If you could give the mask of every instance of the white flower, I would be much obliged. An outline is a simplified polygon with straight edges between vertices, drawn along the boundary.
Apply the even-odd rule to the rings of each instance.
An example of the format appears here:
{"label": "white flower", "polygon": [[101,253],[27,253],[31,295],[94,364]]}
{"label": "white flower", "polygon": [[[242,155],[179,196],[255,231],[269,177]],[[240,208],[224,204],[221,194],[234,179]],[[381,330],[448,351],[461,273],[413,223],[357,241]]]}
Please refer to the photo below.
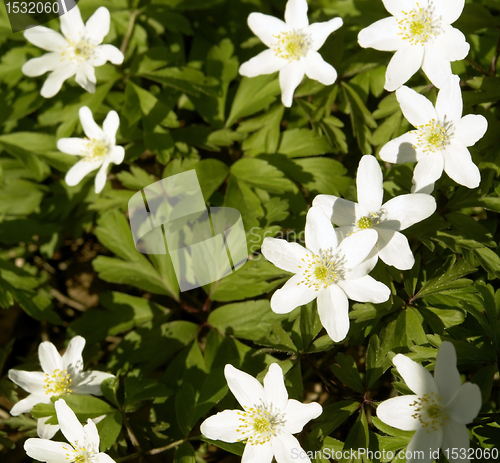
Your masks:
{"label": "white flower", "polygon": [[50,52],[42,56],[30,60],[22,66],[22,72],[29,77],[39,76],[49,71],[51,71],[41,90],[41,95],[47,98],[53,97],[60,89],[64,81],[75,75],[77,83],[86,90],[91,93],[95,92],[96,77],[94,67],[102,66],[107,61],[117,64],[121,64],[124,58],[122,51],[110,44],[100,45],[109,31],[110,25],[110,14],[107,8],[103,7],[98,8],[84,26],[78,6],[74,6],[71,10],[60,17],[62,35],[48,27],[38,26],[29,29],[24,32],[25,38],[33,44]]}
{"label": "white flower", "polygon": [[65,180],[69,186],[75,186],[89,173],[100,167],[95,179],[95,192],[98,193],[104,188],[107,176],[107,170],[110,163],[120,164],[123,161],[125,153],[124,148],[116,145],[116,135],[120,122],[118,115],[115,111],[110,111],[104,121],[102,130],[95,122],[91,110],[85,106],[79,109],[80,120],[84,131],[88,138],[65,138],[58,140],[57,145],[58,149],[63,152],[72,155],[79,155],[84,157],[74,165],[73,165],[66,175]]}
{"label": "white flower", "polygon": [[28,456],[38,461],[49,463],[60,463],[64,462],[69,463],[114,463],[114,460],[106,454],[99,452],[99,444],[100,440],[97,428],[94,422],[89,419],[86,425],[82,426],[74,413],[64,400],[61,399],[55,402],[55,407],[58,420],[61,430],[63,434],[70,444],[52,441],[46,439],[30,438],[24,443],[24,448]]}
{"label": "white flower", "polygon": [[[58,353],[55,346],[49,342],[42,342],[39,346],[38,353],[40,362],[43,372],[25,371],[10,369],[8,373],[9,379],[31,394],[14,405],[10,411],[11,415],[16,416],[30,411],[38,403],[51,404],[51,398],[67,394],[88,395],[86,394],[102,395],[100,385],[105,379],[115,377],[110,374],[98,371],[83,371],[83,363],[82,354],[85,344],[85,339],[79,335],[71,339],[63,356]],[[38,434],[42,437],[49,439],[56,433],[59,427],[55,425],[49,425],[45,423],[46,419],[39,419],[38,424]]]}
{"label": "white flower", "polygon": [[325,22],[309,25],[307,14],[308,5],[306,0],[288,0],[285,12],[285,22],[277,18],[259,13],[251,13],[248,18],[248,25],[255,35],[269,48],[241,65],[239,71],[243,76],[252,77],[264,74],[270,74],[279,71],[279,77],[282,94],[282,102],[287,107],[291,107],[294,92],[305,75],[326,85],[330,85],[334,83],[337,77],[337,72],[330,64],[326,63],[317,51],[324,43],[330,34],[342,26],[343,22],[341,18],[335,18]]}
{"label": "white flower", "polygon": [[458,76],[452,75],[438,94],[435,108],[428,99],[411,89],[404,86],[395,93],[405,117],[417,130],[411,131],[387,143],[380,151],[380,158],[390,163],[418,162],[414,171],[412,192],[431,193],[434,187],[434,182],[441,177],[443,170],[456,182],[469,188],[477,188],[481,179],[479,170],[473,162],[467,147],[475,144],[487,131],[487,119],[480,115],[467,115],[462,118],[463,103]]}
{"label": "white flower", "polygon": [[[467,453],[469,446],[469,435],[465,425],[471,422],[480,411],[482,402],[480,389],[476,384],[468,383],[462,384],[456,365],[457,358],[454,346],[448,342],[443,342],[439,349],[436,362],[434,378],[424,367],[403,355],[399,354],[394,357],[393,362],[408,386],[416,395],[399,396],[381,403],[377,408],[377,416],[385,423],[393,427],[408,431],[416,431],[406,450],[411,452],[422,451],[425,458],[409,458],[406,463],[429,463],[435,459],[430,457],[430,451],[435,452],[440,448],[449,449],[450,456],[453,449],[458,449],[459,454]],[[449,460],[452,462],[469,461],[469,458]]]}
{"label": "white flower", "polygon": [[288,394],[284,384],[283,372],[278,364],[272,363],[263,381],[264,386],[255,378],[227,364],[225,368],[225,374],[229,388],[244,410],[226,410],[208,418],[201,425],[201,431],[207,438],[232,443],[242,441],[246,444],[241,463],[271,463],[274,455],[278,463],[288,463],[295,460],[305,463],[310,463],[310,459],[305,455],[297,439],[292,435],[301,432],[306,423],[322,414],[322,407],[317,403],[303,404],[293,399],[288,399]]}
{"label": "white flower", "polygon": [[404,235],[399,232],[429,217],[436,210],[436,201],[432,196],[425,194],[410,194],[398,196],[383,204],[383,181],[382,172],[375,156],[366,155],[360,160],[357,176],[357,189],[358,203],[353,202],[330,195],[319,195],[314,198],[313,205],[321,208],[339,228],[335,229],[339,239],[357,232],[368,229],[374,229],[378,234],[378,240],[373,252],[376,264],[377,254],[387,265],[392,265],[401,270],[406,270],[412,268],[414,264],[414,258],[407,239]]}
{"label": "white flower", "polygon": [[334,228],[326,214],[319,207],[312,207],[307,213],[305,232],[306,249],[297,243],[290,243],[280,239],[265,238],[262,247],[262,254],[277,267],[295,274],[283,287],[274,293],[271,299],[271,309],[278,314],[288,313],[297,307],[309,303],[317,297],[318,315],[330,338],[337,342],[345,338],[349,329],[348,298],[361,302],[381,303],[389,298],[390,290],[383,284],[368,276],[376,261],[364,261],[377,242],[377,231],[368,229],[360,231],[346,238],[339,244]]}
{"label": "white flower", "polygon": [[394,91],[406,82],[421,68],[430,80],[436,87],[441,88],[451,74],[451,61],[462,60],[467,56],[470,47],[461,31],[451,26],[460,16],[464,7],[465,0],[383,0],[386,9],[393,16],[378,21],[359,32],[358,41],[361,47],[387,51],[396,51],[389,64],[386,73],[385,88],[390,91]]}

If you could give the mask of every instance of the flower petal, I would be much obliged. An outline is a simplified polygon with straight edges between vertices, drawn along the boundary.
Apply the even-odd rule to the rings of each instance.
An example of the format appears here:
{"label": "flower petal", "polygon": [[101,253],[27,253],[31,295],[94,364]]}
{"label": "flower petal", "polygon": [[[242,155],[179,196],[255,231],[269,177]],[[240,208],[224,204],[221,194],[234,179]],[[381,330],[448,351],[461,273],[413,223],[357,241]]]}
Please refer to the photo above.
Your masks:
{"label": "flower petal", "polygon": [[320,249],[324,250],[337,247],[338,243],[334,228],[328,217],[321,208],[313,206],[308,212],[306,217],[305,236],[306,247],[315,254],[319,253]]}
{"label": "flower petal", "polygon": [[55,425],[47,424],[46,421],[51,417],[46,417],[38,419],[37,424],[37,433],[40,438],[45,439],[52,439],[57,432],[58,430],[59,432],[60,427],[59,425]]}
{"label": "flower petal", "polygon": [[309,23],[307,13],[308,9],[308,5],[306,0],[288,0],[285,11],[285,21],[288,26],[293,29],[304,29],[308,27]]}
{"label": "flower petal", "polygon": [[307,250],[297,243],[292,243],[285,241],[287,240],[266,237],[263,242],[261,252],[272,263],[279,268],[293,273],[297,273],[300,271],[299,267],[307,257]]}
{"label": "flower petal", "polygon": [[105,453],[102,452],[94,455],[94,459],[95,463],[115,463],[115,460]]}
{"label": "flower petal", "polygon": [[120,120],[118,115],[116,111],[110,111],[107,115],[103,123],[103,130],[105,134],[113,145],[115,144],[116,140],[116,134],[120,124]]}
{"label": "flower petal", "polygon": [[90,60],[89,58],[89,63],[93,66],[98,67],[104,65],[108,60],[113,64],[118,65],[122,64],[124,60],[124,56],[122,52],[116,47],[112,45],[108,44],[98,45],[94,50],[94,54]]}
{"label": "flower petal", "polygon": [[65,66],[58,68],[50,73],[44,83],[41,89],[41,95],[45,98],[50,98],[57,94],[61,88],[63,83],[72,76],[76,74],[77,70],[77,66],[74,64],[66,64]]}
{"label": "flower petal", "polygon": [[283,412],[285,424],[285,429],[292,434],[295,434],[301,432],[304,426],[310,421],[317,418],[322,414],[323,410],[322,406],[319,403],[315,402],[305,404],[293,399],[289,399],[287,405]]}
{"label": "flower petal", "polygon": [[465,116],[455,124],[455,139],[468,147],[473,145],[484,136],[488,127],[488,123],[485,117],[481,115],[474,115],[470,114]]}
{"label": "flower petal", "polygon": [[379,154],[381,159],[387,162],[395,163],[416,162],[417,160],[417,155],[414,146],[417,142],[418,138],[414,132],[408,132],[386,143],[381,149]]}
{"label": "flower petal", "polygon": [[271,364],[267,373],[264,378],[263,382],[266,399],[266,404],[281,412],[284,410],[288,402],[288,393],[285,387],[282,368],[276,363]]}
{"label": "flower petal", "polygon": [[45,373],[39,372],[35,372],[12,369],[8,370],[8,376],[10,380],[19,386],[26,391],[33,394],[39,394],[44,395],[44,387]]}
{"label": "flower petal", "polygon": [[455,61],[465,59],[469,52],[470,46],[466,41],[464,34],[459,30],[448,25],[443,27],[443,31],[438,35],[433,43],[434,48],[444,60]]}
{"label": "flower petal", "polygon": [[109,10],[105,7],[99,7],[94,13],[88,20],[85,26],[86,37],[90,38],[96,44],[101,44],[105,36],[109,33],[110,23],[110,15]]}
{"label": "flower petal", "polygon": [[96,425],[91,419],[87,419],[87,424],[83,426],[84,432],[86,436],[86,441],[91,444],[94,448],[98,449],[99,447],[100,439]]}
{"label": "flower petal", "polygon": [[298,86],[301,82],[305,74],[305,71],[303,65],[300,61],[293,61],[287,65],[287,66],[280,70],[279,76],[279,80],[282,93],[282,102],[285,107],[291,107],[293,100],[294,91]]}
{"label": "flower petal", "polygon": [[456,182],[469,188],[475,188],[479,186],[481,179],[481,175],[477,166],[473,162],[469,150],[460,143],[454,142],[445,148],[444,153],[444,169],[448,176]]}
{"label": "flower petal", "polygon": [[236,431],[242,425],[241,416],[242,412],[238,410],[225,410],[214,415],[205,420],[201,425],[200,429],[202,434],[206,437],[213,440],[219,440],[230,443],[234,443],[243,438],[242,433]]}
{"label": "flower petal", "polygon": [[462,116],[463,104],[460,83],[460,78],[453,74],[446,82],[438,93],[435,108],[440,121],[445,121],[459,122]]}
{"label": "flower petal", "polygon": [[450,61],[443,57],[434,47],[430,46],[426,47],[424,45],[425,51],[422,64],[422,69],[431,82],[438,88],[442,88],[442,87],[452,74]]}
{"label": "flower petal", "polygon": [[463,454],[467,455],[470,445],[470,440],[467,428],[464,424],[458,423],[452,420],[447,420],[442,427],[443,431],[443,438],[442,449],[445,454],[449,455],[448,459],[449,463],[458,463],[471,461],[467,458],[464,459],[460,458],[452,458],[453,454],[458,452],[458,455]]}
{"label": "flower petal", "polygon": [[284,431],[272,439],[271,444],[277,463],[310,463],[310,459],[303,450],[297,439],[288,432]]}
{"label": "flower petal", "polygon": [[414,127],[417,127],[429,123],[432,119],[437,120],[438,118],[436,111],[433,105],[426,97],[407,87],[405,85],[396,91],[396,97],[399,103],[404,116]]}
{"label": "flower petal", "polygon": [[241,406],[245,408],[250,408],[265,404],[265,393],[264,388],[258,380],[252,376],[244,372],[237,369],[230,364],[226,364],[224,372],[229,388]]}
{"label": "flower petal", "polygon": [[406,463],[430,463],[434,461],[433,455],[438,451],[441,446],[443,437],[443,432],[441,427],[437,428],[437,430],[430,429],[430,430],[420,427],[413,436],[407,448],[407,452],[413,456],[406,459]]}
{"label": "flower petal", "polygon": [[46,439],[30,438],[24,444],[24,448],[28,456],[40,462],[55,463],[67,463],[68,461],[66,456],[71,447],[68,444],[60,442],[51,441]]}
{"label": "flower petal", "polygon": [[85,444],[85,435],[83,427],[72,410],[63,399],[60,399],[55,402],[55,408],[58,421],[62,432],[66,439],[75,447],[77,442],[82,448]]}
{"label": "flower petal", "polygon": [[415,0],[382,0],[384,5],[386,9],[390,14],[394,16],[399,17],[403,16],[403,12],[411,10],[415,8]]}
{"label": "flower petal", "polygon": [[358,279],[352,279],[339,281],[338,284],[344,291],[349,299],[359,302],[364,302],[381,303],[387,301],[391,293],[390,289],[384,284],[367,275]]}
{"label": "flower petal", "polygon": [[297,307],[307,304],[317,297],[318,293],[313,287],[308,287],[304,282],[304,278],[302,274],[297,274],[288,280],[283,287],[274,293],[271,299],[271,308],[275,313],[280,314],[289,313]]}
{"label": "flower petal", "polygon": [[325,290],[319,292],[317,305],[319,317],[323,326],[332,340],[336,342],[342,341],[346,337],[349,330],[349,323],[348,309],[349,307],[347,295],[337,284],[333,284]]}
{"label": "flower petal", "polygon": [[435,152],[428,155],[418,162],[415,168],[413,178],[414,187],[412,190],[413,193],[422,193],[424,188],[432,187],[431,191],[436,180],[441,177],[444,167],[444,158],[442,152]]}
{"label": "flower petal", "polygon": [[379,164],[375,157],[370,155],[365,155],[360,160],[356,178],[357,190],[357,196],[358,202],[363,209],[372,212],[376,212],[381,208],[383,197],[383,178],[381,169]]}
{"label": "flower petal", "polygon": [[38,354],[40,363],[42,368],[45,373],[51,375],[56,369],[60,370],[64,369],[62,358],[58,352],[55,346],[51,342],[45,341],[40,344],[38,350]]}
{"label": "flower petal", "polygon": [[305,59],[305,72],[307,76],[311,79],[316,80],[325,85],[332,85],[336,81],[337,77],[337,72],[334,67],[327,63],[317,51],[310,51]]}
{"label": "flower petal", "polygon": [[437,385],[430,372],[421,365],[402,354],[397,354],[393,359],[393,363],[396,367],[399,373],[406,383],[409,388],[417,395],[420,397],[431,392],[438,393]]}
{"label": "flower petal", "polygon": [[67,39],[69,39],[77,43],[83,36],[85,32],[85,27],[78,6],[75,6],[69,11],[61,16],[60,17],[60,23],[61,31]]}
{"label": "flower petal", "polygon": [[340,244],[338,248],[338,255],[344,259],[344,268],[350,270],[362,263],[373,249],[378,239],[378,235],[376,231],[372,229],[368,229],[366,230],[361,230],[345,238]]}
{"label": "flower petal", "polygon": [[95,93],[96,85],[96,79],[94,67],[87,62],[83,62],[78,69],[75,79],[77,83],[89,93]]}
{"label": "flower petal", "polygon": [[248,26],[252,31],[266,46],[271,47],[276,41],[276,36],[288,31],[289,28],[284,21],[272,16],[259,13],[251,13],[248,18]]}
{"label": "flower petal", "polygon": [[356,221],[358,204],[335,196],[330,195],[320,194],[314,198],[312,205],[319,208],[330,218],[331,222],[341,227],[354,225]]}
{"label": "flower petal", "polygon": [[89,161],[84,159],[79,161],[74,165],[70,169],[67,173],[65,177],[65,182],[70,186],[74,186],[78,184],[83,178],[91,172],[99,168],[102,162],[98,161]]}
{"label": "flower petal", "polygon": [[80,138],[62,138],[57,141],[57,146],[58,150],[67,154],[74,155],[85,155],[87,151],[88,144],[88,140]]}
{"label": "flower petal", "polygon": [[369,26],[361,30],[358,35],[358,42],[361,47],[366,48],[372,48],[383,51],[395,51],[406,45],[399,34],[399,26],[396,17],[389,17],[377,21]]}
{"label": "flower petal", "polygon": [[386,424],[397,429],[408,431],[412,431],[417,430],[420,426],[420,421],[412,416],[415,414],[415,408],[411,405],[418,399],[418,395],[406,395],[404,396],[400,396],[389,399],[379,404],[376,410],[377,417]]}
{"label": "flower petal", "polygon": [[79,111],[79,116],[82,127],[86,135],[90,139],[104,139],[105,135],[102,129],[95,123],[92,112],[87,106],[82,106]]}
{"label": "flower petal", "polygon": [[409,45],[398,49],[395,53],[388,65],[386,73],[386,80],[384,88],[389,91],[394,91],[399,88],[411,78],[418,70],[422,65],[424,54],[423,47]]}
{"label": "flower petal", "polygon": [[86,343],[85,339],[81,336],[75,336],[69,342],[65,352],[62,357],[64,367],[73,378],[83,370],[83,362],[82,353]]}
{"label": "flower petal", "polygon": [[382,222],[376,228],[382,228],[401,231],[427,218],[433,214],[436,209],[436,201],[431,195],[423,194],[407,194],[394,197],[383,205],[384,213]]}
{"label": "flower petal", "polygon": [[83,395],[91,394],[94,395],[102,395],[101,387],[101,383],[106,379],[110,378],[114,378],[114,375],[105,372],[97,371],[87,371],[79,373],[73,380],[72,385],[73,393]]}
{"label": "flower petal", "polygon": [[109,157],[110,160],[115,164],[120,164],[123,162],[125,155],[125,149],[121,146],[114,146]]}
{"label": "flower petal", "polygon": [[434,377],[439,389],[439,395],[443,397],[445,403],[449,402],[461,386],[462,382],[457,367],[457,358],[456,351],[452,343],[444,341],[441,345],[438,352],[436,361]]}
{"label": "flower petal", "polygon": [[[387,230],[378,230],[380,239],[378,244],[379,248],[378,255],[382,261],[388,265],[391,265],[400,270],[407,270],[412,268],[415,262],[414,257],[409,245],[407,237],[397,231]],[[384,245],[380,243],[384,241]]]}
{"label": "flower petal", "polygon": [[308,27],[307,32],[311,39],[311,49],[315,51],[319,50],[323,45],[330,34],[337,30],[343,25],[343,20],[338,17],[329,20],[329,21],[313,23]]}
{"label": "flower petal", "polygon": [[22,400],[17,403],[11,408],[10,413],[13,416],[17,416],[23,413],[30,412],[36,404],[40,403],[51,404],[50,397],[44,394],[41,393],[37,394],[29,394],[26,398]]}
{"label": "flower petal", "polygon": [[31,43],[38,47],[51,52],[58,52],[57,55],[61,58],[60,52],[67,47],[68,44],[66,39],[59,33],[47,27],[41,26],[36,26],[24,31],[24,37]]}
{"label": "flower petal", "polygon": [[451,419],[463,424],[468,424],[476,418],[482,406],[482,396],[478,385],[467,382],[460,386],[450,401],[445,405]]}
{"label": "flower petal", "polygon": [[273,50],[268,49],[263,51],[254,57],[242,64],[239,69],[240,74],[247,77],[255,77],[260,75],[269,74],[279,71],[288,65],[288,61],[282,58],[276,56]]}
{"label": "flower petal", "polygon": [[105,185],[107,178],[108,173],[107,171],[110,164],[110,160],[105,160],[102,164],[95,178],[95,193],[98,194],[102,191]]}
{"label": "flower petal", "polygon": [[444,24],[451,24],[455,22],[459,18],[463,11],[465,3],[465,0],[440,0],[439,2],[435,2],[434,4],[438,10]]}
{"label": "flower petal", "polygon": [[31,59],[26,62],[22,67],[22,71],[24,75],[31,77],[39,76],[49,71],[53,71],[62,67],[67,64],[61,59],[61,55],[58,53],[52,52],[44,54],[40,57]]}
{"label": "flower petal", "polygon": [[246,445],[243,453],[241,463],[271,463],[273,456],[273,449],[270,441],[264,444],[260,445]]}

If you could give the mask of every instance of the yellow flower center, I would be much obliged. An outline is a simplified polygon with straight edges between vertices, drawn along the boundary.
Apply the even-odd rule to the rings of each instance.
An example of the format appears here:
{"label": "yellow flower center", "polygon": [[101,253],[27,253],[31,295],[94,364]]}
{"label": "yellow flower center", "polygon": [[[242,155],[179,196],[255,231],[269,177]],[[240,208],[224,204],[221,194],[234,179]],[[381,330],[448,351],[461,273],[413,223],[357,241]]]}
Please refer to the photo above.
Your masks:
{"label": "yellow flower center", "polygon": [[87,153],[85,159],[92,161],[100,160],[110,152],[110,145],[103,140],[99,139],[90,139],[87,144]]}
{"label": "yellow flower center", "polygon": [[310,288],[314,287],[317,292],[322,287],[325,289],[339,280],[343,279],[344,275],[343,266],[343,260],[333,255],[331,250],[324,251],[320,250],[319,254],[306,255],[308,260],[302,259],[306,266],[298,266],[302,270],[304,279],[298,283],[298,285],[302,283]]}
{"label": "yellow flower center", "polygon": [[370,217],[366,216],[358,220],[357,226],[361,229],[368,229],[372,228],[372,220]]}
{"label": "yellow flower center", "polygon": [[45,394],[52,396],[57,396],[65,394],[69,394],[73,391],[70,389],[72,381],[70,374],[65,370],[61,370],[57,369],[53,371],[52,375],[46,374],[44,381],[45,385],[44,386]]}
{"label": "yellow flower center", "polygon": [[419,420],[423,428],[428,432],[432,431],[437,431],[439,427],[441,427],[448,418],[447,411],[442,397],[432,392],[429,394],[425,394],[410,405],[415,408],[415,412],[412,417]]}
{"label": "yellow flower center", "polygon": [[290,32],[282,32],[281,34],[274,36],[276,38],[276,42],[272,48],[277,57],[285,59],[289,61],[298,60],[307,55],[310,48],[311,42],[309,36],[299,31],[294,31]]}
{"label": "yellow flower center", "polygon": [[284,425],[284,422],[282,414],[266,408],[262,406],[259,407],[245,408],[245,412],[238,412],[239,418],[242,424],[235,430],[243,436],[238,441],[249,443],[252,445],[262,445],[270,441],[271,437],[277,435],[280,431],[280,427]]}
{"label": "yellow flower center", "polygon": [[94,456],[95,452],[90,449],[86,447],[81,447],[77,441],[72,444],[72,448],[64,447],[64,450],[67,451],[66,456],[66,460],[68,460],[68,463],[92,463],[95,461]]}
{"label": "yellow flower center", "polygon": [[80,41],[76,42],[71,40],[67,40],[67,47],[62,53],[63,58],[75,63],[81,63],[87,60],[92,57],[94,53],[95,45],[85,39],[81,39]]}
{"label": "yellow flower center", "polygon": [[417,8],[408,12],[403,11],[404,17],[398,21],[400,31],[398,34],[402,36],[403,40],[408,40],[413,45],[418,44],[422,45],[439,32],[439,23],[432,17],[433,9],[432,2],[427,9],[421,8],[417,2]]}
{"label": "yellow flower center", "polygon": [[450,139],[453,133],[453,127],[451,123],[443,123],[437,122],[433,119],[427,124],[419,126],[416,132],[418,139],[417,145],[412,146],[415,148],[423,148],[423,152],[427,154],[443,150],[450,143]]}

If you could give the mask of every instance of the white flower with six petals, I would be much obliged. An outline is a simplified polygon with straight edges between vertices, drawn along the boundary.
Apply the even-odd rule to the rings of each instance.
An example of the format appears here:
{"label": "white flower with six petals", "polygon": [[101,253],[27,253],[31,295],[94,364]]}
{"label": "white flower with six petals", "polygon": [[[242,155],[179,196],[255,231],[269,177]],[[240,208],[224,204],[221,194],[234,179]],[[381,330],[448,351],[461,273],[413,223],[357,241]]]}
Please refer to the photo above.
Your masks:
{"label": "white flower with six petals", "polygon": [[[292,435],[301,432],[306,423],[322,414],[322,406],[316,403],[303,404],[293,399],[288,399],[288,394],[284,384],[283,372],[278,364],[272,363],[264,379],[262,386],[258,380],[246,373],[237,369],[231,365],[227,364],[224,371],[229,388],[244,410],[226,410],[210,417],[201,424],[201,433],[210,439],[232,443],[242,441],[247,443],[242,458],[242,463],[256,462],[263,463],[271,463],[274,455],[278,463],[289,463],[292,458],[304,463],[310,463],[310,460],[303,451],[297,439]],[[298,458],[293,458],[295,448]]]}
{"label": "white flower with six petals", "polygon": [[284,106],[288,107],[292,105],[294,91],[301,82],[305,75],[326,85],[330,85],[334,83],[337,77],[337,72],[331,65],[325,62],[317,50],[322,46],[330,34],[342,26],[343,22],[341,18],[334,18],[326,22],[309,25],[307,14],[308,5],[306,0],[288,0],[285,12],[285,21],[260,13],[251,13],[248,18],[248,25],[257,37],[269,48],[241,65],[239,71],[243,76],[252,77],[264,74],[271,74],[278,71]]}

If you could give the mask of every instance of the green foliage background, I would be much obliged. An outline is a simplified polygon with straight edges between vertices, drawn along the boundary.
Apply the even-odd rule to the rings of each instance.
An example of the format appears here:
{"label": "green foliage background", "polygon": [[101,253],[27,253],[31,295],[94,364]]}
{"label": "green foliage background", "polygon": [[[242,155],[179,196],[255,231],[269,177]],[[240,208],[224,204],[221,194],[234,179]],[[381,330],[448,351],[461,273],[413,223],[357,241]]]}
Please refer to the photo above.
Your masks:
{"label": "green foliage background", "polygon": [[[111,30],[104,41],[125,49],[125,62],[120,68],[109,64],[96,69],[98,82],[96,94],[87,94],[71,79],[56,97],[47,100],[38,95],[43,78],[25,78],[20,69],[26,60],[43,52],[11,32],[3,3],[0,10],[0,307],[0,459],[10,463],[29,461],[21,447],[25,437],[36,435],[36,421],[28,416],[9,417],[8,410],[24,393],[5,378],[9,368],[37,370],[36,349],[40,341],[49,339],[62,349],[71,336],[78,334],[86,338],[85,360],[88,367],[116,373],[118,380],[104,384],[105,398],[67,397],[67,401],[81,419],[107,414],[100,424],[101,448],[118,461],[193,462],[239,461],[243,445],[210,442],[200,436],[199,423],[212,413],[237,406],[222,373],[226,362],[262,379],[270,362],[280,362],[291,398],[321,401],[325,413],[298,436],[305,450],[364,448],[395,451],[406,446],[412,434],[387,427],[375,417],[376,404],[397,391],[410,392],[398,377],[395,381],[390,360],[395,353],[404,353],[432,370],[440,342],[450,340],[457,349],[459,372],[482,389],[483,405],[480,416],[469,427],[473,447],[500,447],[499,375],[500,341],[500,272],[498,214],[500,210],[500,79],[496,67],[499,52],[500,4],[497,0],[470,0],[456,25],[472,45],[467,61],[452,63],[463,84],[464,112],[483,114],[489,121],[488,133],[470,151],[483,176],[478,190],[458,186],[445,175],[436,184],[437,213],[406,231],[417,260],[413,270],[402,272],[379,262],[372,275],[392,288],[392,296],[385,304],[352,304],[349,338],[334,344],[321,328],[314,302],[283,316],[271,312],[268,298],[290,275],[267,262],[258,252],[264,236],[300,237],[308,208],[316,194],[333,194],[355,201],[355,173],[362,154],[375,153],[387,142],[410,129],[394,96],[383,90],[385,69],[392,54],[358,47],[357,32],[387,14],[380,0],[310,0],[309,15],[311,23],[341,16],[345,25],[328,39],[320,52],[339,72],[339,80],[330,88],[306,79],[298,89],[291,110],[282,107],[277,74],[249,79],[238,76],[238,66],[265,48],[246,26],[247,15],[255,10],[282,18],[286,0],[114,0],[106,5],[111,12]],[[172,266],[165,256],[144,256],[135,250],[126,214],[128,200],[138,190],[164,177],[195,168],[208,205],[234,207],[241,212],[252,258],[240,271],[215,284],[180,294]],[[125,162],[113,168],[103,193],[95,195],[92,175],[75,187],[67,187],[63,177],[76,158],[56,151],[57,138],[82,135],[77,110],[84,105],[90,106],[99,124],[110,110],[116,110],[122,120],[116,140],[126,148]],[[385,200],[410,191],[413,165],[383,165]],[[420,72],[407,84],[435,101],[436,90]],[[80,1],[84,21],[104,2],[96,0]],[[36,406],[32,417],[53,416],[54,406]],[[58,31],[58,20],[48,24]]]}

